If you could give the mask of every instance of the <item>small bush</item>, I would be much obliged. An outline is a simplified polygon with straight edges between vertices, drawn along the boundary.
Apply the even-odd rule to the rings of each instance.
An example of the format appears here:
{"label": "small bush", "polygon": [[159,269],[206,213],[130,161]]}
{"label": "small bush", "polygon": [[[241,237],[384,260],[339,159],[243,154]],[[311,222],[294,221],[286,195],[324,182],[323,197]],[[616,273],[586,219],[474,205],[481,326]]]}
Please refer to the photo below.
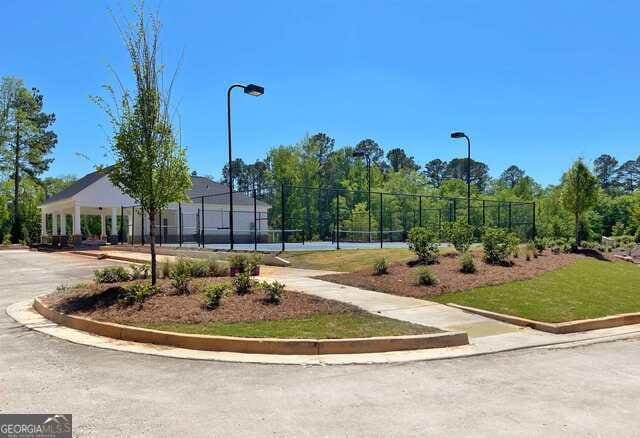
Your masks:
{"label": "small bush", "polygon": [[250,273],[250,274],[262,264],[262,256],[258,254],[253,254],[247,258],[247,261],[246,272]]}
{"label": "small bush", "polygon": [[150,265],[145,263],[141,265],[129,265],[130,271],[130,276],[132,280],[147,279],[149,275]]}
{"label": "small bush", "polygon": [[207,266],[208,276],[215,277],[222,277],[228,275],[228,270],[225,263],[214,258],[209,258],[205,260]]}
{"label": "small bush", "polygon": [[417,276],[417,281],[418,285],[430,286],[437,284],[438,280],[434,273],[426,267],[423,267],[419,269]]}
{"label": "small bush", "polygon": [[281,301],[282,295],[284,291],[285,285],[277,281],[269,282],[265,281],[260,285],[267,296],[267,301],[273,303],[278,303]]}
{"label": "small bush", "polygon": [[475,273],[477,269],[475,263],[473,256],[469,252],[465,252],[460,258],[460,271],[464,273],[470,274],[471,273]]}
{"label": "small bush", "polygon": [[173,275],[171,279],[171,283],[177,294],[184,295],[190,293],[190,277],[183,274],[179,275]]}
{"label": "small bush", "polygon": [[541,255],[543,252],[547,247],[547,242],[545,239],[541,238],[536,238],[533,242],[536,251],[538,255]]}
{"label": "small bush", "polygon": [[431,230],[423,227],[414,227],[409,232],[407,237],[409,249],[413,251],[417,256],[420,262],[426,264],[433,264],[437,262],[439,251],[439,245],[437,241],[435,233]]}
{"label": "small bush", "polygon": [[215,308],[219,306],[222,299],[227,293],[229,287],[225,284],[208,284],[204,286],[204,293],[206,301],[206,307],[210,310]]}
{"label": "small bush", "polygon": [[389,263],[387,259],[388,258],[383,257],[379,259],[377,259],[374,263],[373,269],[375,275],[383,275],[388,273]]}
{"label": "small bush", "polygon": [[157,291],[150,283],[142,282],[137,282],[130,285],[124,287],[121,296],[121,301],[127,305],[131,305],[136,303],[140,304]]}
{"label": "small bush", "polygon": [[114,283],[128,281],[130,280],[130,276],[128,272],[121,266],[115,266],[111,267],[108,267],[94,271],[94,276],[95,282],[99,284],[106,283]]}
{"label": "small bush", "polygon": [[229,258],[230,267],[236,269],[237,269],[241,272],[245,272],[249,264],[249,258],[244,254],[232,254]]}
{"label": "small bush", "polygon": [[8,246],[11,245],[11,238],[9,234],[5,234],[2,241],[2,245]]}
{"label": "small bush", "polygon": [[182,257],[178,257],[171,267],[169,277],[178,276],[185,276],[192,277],[192,260]]}
{"label": "small bush", "polygon": [[460,219],[456,221],[444,225],[444,232],[445,238],[451,243],[460,254],[466,253],[469,249],[473,240],[473,227],[464,219]]}
{"label": "small bush", "polygon": [[234,288],[237,294],[242,294],[250,292],[254,285],[254,281],[249,274],[245,272],[241,272],[236,276],[234,277],[233,282]]}
{"label": "small bush", "polygon": [[529,241],[526,246],[526,256],[527,260],[531,260],[531,257],[537,258],[538,256],[537,250],[534,242],[533,241]]}
{"label": "small bush", "polygon": [[484,230],[482,241],[484,252],[484,257],[486,262],[492,264],[507,264],[510,256],[517,250],[519,240],[516,235],[500,228],[493,228],[489,227]]}
{"label": "small bush", "polygon": [[171,262],[167,259],[166,259],[161,263],[160,267],[160,271],[162,278],[170,278],[171,266]]}

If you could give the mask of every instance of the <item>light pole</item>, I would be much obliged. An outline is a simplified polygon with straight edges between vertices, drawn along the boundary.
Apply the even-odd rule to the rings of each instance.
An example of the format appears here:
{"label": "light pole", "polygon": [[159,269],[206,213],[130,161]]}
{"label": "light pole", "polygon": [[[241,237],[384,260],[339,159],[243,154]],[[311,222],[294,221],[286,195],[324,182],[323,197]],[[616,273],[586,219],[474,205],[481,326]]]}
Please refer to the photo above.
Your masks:
{"label": "light pole", "polygon": [[470,194],[471,164],[470,141],[469,137],[463,132],[453,132],[450,137],[454,139],[465,138],[466,140],[468,149],[467,164],[467,177],[466,175],[467,183],[467,220],[470,225]]}
{"label": "light pole", "polygon": [[360,158],[364,157],[366,160],[368,176],[368,201],[367,205],[368,211],[368,242],[371,243],[371,170],[370,155],[362,151],[356,151],[351,155],[354,157],[360,157]]}
{"label": "light pole", "polygon": [[242,88],[245,94],[256,96],[264,95],[264,88],[261,86],[253,84],[244,85],[238,84],[232,84],[227,91],[227,123],[228,145],[228,167],[229,189],[229,223],[230,245],[230,250],[234,250],[233,223],[233,180],[232,157],[232,145],[231,122],[231,93],[234,88]]}

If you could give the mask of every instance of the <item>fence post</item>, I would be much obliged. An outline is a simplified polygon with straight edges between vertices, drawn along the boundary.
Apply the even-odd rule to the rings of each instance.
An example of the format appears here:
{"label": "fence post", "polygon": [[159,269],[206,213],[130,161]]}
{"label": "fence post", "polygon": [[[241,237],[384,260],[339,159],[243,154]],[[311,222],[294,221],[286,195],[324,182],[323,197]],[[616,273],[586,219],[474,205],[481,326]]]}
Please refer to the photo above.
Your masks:
{"label": "fence post", "polygon": [[160,208],[159,210],[158,219],[159,237],[159,243],[161,247],[162,245],[162,234],[163,230],[162,223],[162,212]]}
{"label": "fence post", "polygon": [[145,219],[144,214],[145,212],[143,207],[141,207],[141,245],[144,246],[145,242],[144,236],[145,232]]}
{"label": "fence post", "polygon": [[[205,224],[205,213],[204,200],[204,196],[202,196],[201,199],[201,228],[200,230],[202,247],[205,248],[205,230],[204,232]],[[233,219],[230,214],[230,220],[234,220]],[[231,233],[230,236],[231,238]],[[231,223],[230,226],[231,227]],[[230,229],[231,232],[231,228]]]}
{"label": "fence post", "polygon": [[284,253],[285,250],[285,234],[286,230],[285,225],[285,189],[284,182],[282,182],[281,185],[281,244],[281,248]]}
{"label": "fence post", "polygon": [[183,239],[183,233],[182,214],[181,203],[179,203],[178,206],[178,225],[179,229],[178,233],[179,233],[178,237],[179,241],[179,246],[182,247]]}
{"label": "fence post", "polygon": [[379,230],[380,244],[380,248],[383,248],[383,195],[381,191],[379,195],[380,199],[380,211]]}
{"label": "fence post", "polygon": [[254,182],[253,195],[253,202],[254,224],[254,251],[257,251],[257,199],[257,195],[255,187],[255,183]]}
{"label": "fence post", "polygon": [[442,240],[442,231],[441,227],[442,219],[442,208],[439,208],[438,211],[438,230],[439,240]]}
{"label": "fence post", "polygon": [[420,194],[419,199],[419,226],[422,227],[422,197]]}
{"label": "fence post", "polygon": [[135,243],[135,226],[134,228],[135,222],[135,208],[133,205],[131,208],[131,214],[132,222],[131,227],[132,225],[131,234],[131,245],[133,246]]}
{"label": "fence post", "polygon": [[485,201],[483,198],[482,203],[482,224],[484,228],[486,224],[485,211]]}
{"label": "fence post", "polygon": [[457,200],[455,197],[453,200],[453,210],[452,221],[454,222],[456,221],[457,211]]}
{"label": "fence post", "polygon": [[339,219],[339,190],[336,189],[336,249],[340,250],[340,237],[339,232],[340,228]]}
{"label": "fence post", "polygon": [[511,232],[512,226],[512,202],[509,202],[508,217],[508,223],[509,229]]}

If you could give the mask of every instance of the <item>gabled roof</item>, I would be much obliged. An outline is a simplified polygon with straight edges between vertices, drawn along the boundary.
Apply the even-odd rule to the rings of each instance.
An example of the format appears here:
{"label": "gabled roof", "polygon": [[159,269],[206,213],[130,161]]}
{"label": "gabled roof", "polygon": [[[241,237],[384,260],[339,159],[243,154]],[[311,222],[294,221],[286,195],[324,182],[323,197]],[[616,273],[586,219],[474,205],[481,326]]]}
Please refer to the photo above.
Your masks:
{"label": "gabled roof", "polygon": [[46,205],[55,202],[67,199],[72,197],[99,180],[105,175],[104,171],[96,171],[86,175],[58,193],[50,197],[43,202],[42,205]]}
{"label": "gabled roof", "polygon": [[[205,199],[205,203],[227,204],[228,200],[228,187],[222,184],[215,182],[207,177],[191,175],[192,186],[187,193],[190,198],[205,196],[210,197]],[[92,172],[84,176],[68,187],[60,192],[50,197],[41,204],[46,205],[51,203],[68,199],[72,197],[99,180],[106,175],[106,170]],[[243,193],[234,193],[233,198],[236,205],[253,205],[253,198]],[[270,205],[258,200],[257,206],[269,207]]]}

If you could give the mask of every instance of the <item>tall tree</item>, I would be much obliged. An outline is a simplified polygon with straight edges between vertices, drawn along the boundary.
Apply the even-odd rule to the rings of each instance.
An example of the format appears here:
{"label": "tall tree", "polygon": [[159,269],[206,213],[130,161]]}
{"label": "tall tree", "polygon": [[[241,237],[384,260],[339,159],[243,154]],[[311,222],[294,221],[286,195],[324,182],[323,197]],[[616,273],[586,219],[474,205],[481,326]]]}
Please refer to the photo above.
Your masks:
{"label": "tall tree", "polygon": [[2,157],[1,170],[10,174],[13,184],[13,201],[12,208],[13,218],[11,235],[12,241],[17,242],[25,238],[25,231],[20,206],[20,197],[23,174],[37,182],[40,175],[48,169],[53,159],[48,156],[57,143],[57,137],[55,133],[48,129],[55,121],[55,114],[43,112],[44,98],[35,87],[30,91],[25,88],[21,80],[11,77],[5,77],[2,81],[0,96],[0,156]]}
{"label": "tall tree", "polygon": [[387,154],[387,159],[393,171],[397,172],[401,170],[410,170],[414,171],[419,169],[419,166],[415,162],[414,158],[407,155],[403,148],[395,148],[390,150]]}
{"label": "tall tree", "polygon": [[353,151],[360,153],[361,152],[369,156],[372,164],[381,165],[384,156],[384,152],[377,142],[371,139],[364,139],[357,143]]}
{"label": "tall tree", "polygon": [[[480,191],[484,191],[489,181],[489,167],[484,163],[471,159],[471,184],[477,187]],[[445,177],[466,180],[467,166],[467,158],[455,158],[448,163]]]}
{"label": "tall tree", "polygon": [[447,162],[439,159],[435,159],[430,161],[425,164],[425,169],[423,173],[427,179],[429,183],[433,185],[434,187],[439,188],[446,176]]}
{"label": "tall tree", "polygon": [[618,167],[615,174],[615,183],[628,192],[632,192],[640,187],[640,156],[635,160],[628,160]]}
{"label": "tall tree", "polygon": [[607,154],[603,154],[594,160],[594,172],[601,186],[605,189],[611,188],[615,181],[614,178],[617,168],[618,164],[618,160]]}
{"label": "tall tree", "polygon": [[575,221],[575,237],[576,247],[580,242],[580,222],[584,214],[596,204],[598,196],[598,180],[589,170],[582,160],[578,159],[572,166],[562,177],[561,201],[564,208],[574,215]]}
{"label": "tall tree", "polygon": [[169,204],[187,199],[187,190],[191,185],[185,149],[178,145],[173,132],[170,114],[170,104],[171,84],[168,89],[163,88],[162,66],[157,58],[161,25],[157,15],[147,15],[142,4],[135,9],[136,21],[119,27],[130,59],[136,88],[133,94],[124,88],[119,99],[114,96],[118,106],[115,110],[107,105],[103,99],[95,98],[106,111],[115,129],[111,148],[116,163],[107,169],[111,181],[125,193],[138,201],[143,209],[149,215],[152,284],[156,284],[157,274],[155,240],[156,230],[155,223],[158,212]]}
{"label": "tall tree", "polygon": [[502,182],[512,189],[516,186],[525,175],[525,172],[516,165],[512,165],[505,169],[502,173],[499,179]]}

